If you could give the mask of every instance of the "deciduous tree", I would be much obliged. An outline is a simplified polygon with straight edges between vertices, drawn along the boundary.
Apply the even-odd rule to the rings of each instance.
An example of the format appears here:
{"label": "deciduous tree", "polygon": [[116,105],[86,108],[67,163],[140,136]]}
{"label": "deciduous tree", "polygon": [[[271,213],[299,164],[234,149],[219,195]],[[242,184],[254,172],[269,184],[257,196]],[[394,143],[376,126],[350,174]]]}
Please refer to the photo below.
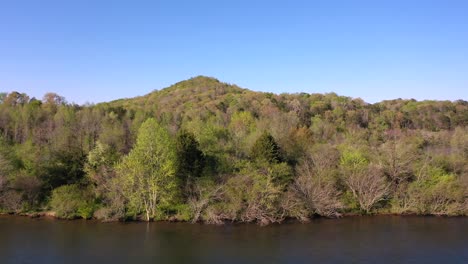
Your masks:
{"label": "deciduous tree", "polygon": [[150,118],[144,122],[139,130],[136,145],[117,167],[120,182],[124,187],[125,195],[129,202],[130,209],[137,214],[141,210],[145,212],[145,219],[148,221],[156,216],[158,207],[169,204],[176,198],[178,187],[176,176],[176,155],[173,141],[165,128],[159,125],[154,119]]}

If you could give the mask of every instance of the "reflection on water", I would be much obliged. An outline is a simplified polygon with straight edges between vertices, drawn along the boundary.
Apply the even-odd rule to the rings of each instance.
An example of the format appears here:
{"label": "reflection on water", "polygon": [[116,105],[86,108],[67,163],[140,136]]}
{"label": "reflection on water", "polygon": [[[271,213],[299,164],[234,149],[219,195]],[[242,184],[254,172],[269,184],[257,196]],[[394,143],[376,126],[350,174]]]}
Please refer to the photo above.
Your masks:
{"label": "reflection on water", "polygon": [[50,219],[34,219],[12,216],[0,216],[0,263],[425,263],[468,263],[468,218],[408,217],[389,216],[369,217],[354,217],[335,220],[320,219],[307,224],[287,224],[262,227],[247,224],[219,226],[179,223],[101,223],[90,221],[61,221]]}

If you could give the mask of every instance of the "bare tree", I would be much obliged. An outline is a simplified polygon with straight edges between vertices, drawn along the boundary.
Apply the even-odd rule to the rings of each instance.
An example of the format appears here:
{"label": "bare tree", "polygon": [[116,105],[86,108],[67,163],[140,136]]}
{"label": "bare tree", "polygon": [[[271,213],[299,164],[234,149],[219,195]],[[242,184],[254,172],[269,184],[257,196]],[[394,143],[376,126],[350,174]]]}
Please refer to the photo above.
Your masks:
{"label": "bare tree", "polygon": [[392,139],[381,146],[380,151],[380,161],[383,166],[383,169],[386,175],[387,175],[394,185],[398,185],[403,182],[408,180],[413,174],[412,167],[413,163],[417,160],[418,156],[417,146],[408,142],[398,141]]}
{"label": "bare tree", "polygon": [[261,225],[266,225],[272,223],[280,223],[284,220],[286,216],[283,210],[280,209],[280,205],[282,192],[282,186],[275,185],[271,178],[267,178],[267,180],[259,184],[264,186],[257,186],[258,188],[252,188],[248,190],[248,198],[246,202],[246,207],[242,213],[241,212],[240,220],[246,222],[256,222]]}
{"label": "bare tree", "polygon": [[[206,210],[211,203],[221,200],[223,193],[223,185],[216,185],[216,186],[198,183],[194,185],[194,191],[193,189],[194,196],[189,198],[189,204],[192,210],[193,215],[192,222],[193,223],[200,221],[202,213]],[[213,222],[219,224],[218,220]]]}
{"label": "bare tree", "polygon": [[335,187],[335,183],[328,174],[333,170],[336,164],[330,156],[317,153],[310,154],[302,161],[297,169],[298,175],[294,182],[292,188],[298,195],[312,214],[316,214],[328,217],[338,217],[342,214],[338,213],[343,206],[339,199],[340,193]]}
{"label": "bare tree", "polygon": [[21,204],[22,200],[21,195],[19,192],[10,189],[2,193],[0,193],[0,204],[2,208],[9,212],[19,212],[21,209]]}
{"label": "bare tree", "polygon": [[14,189],[21,192],[24,200],[31,206],[33,206],[37,203],[38,197],[39,197],[42,185],[40,180],[36,177],[34,176],[30,176],[23,173],[19,173],[21,174],[17,175],[12,185],[13,189]]}
{"label": "bare tree", "polygon": [[256,171],[250,173],[246,171],[236,175],[234,175],[223,184],[222,189],[217,192],[215,202],[209,204],[206,208],[204,215],[204,220],[208,223],[220,224],[227,221],[255,222],[261,225],[266,225],[272,223],[281,223],[286,217],[286,211],[282,207],[282,200],[284,192],[284,186],[280,184],[276,184],[271,176],[259,173]]}
{"label": "bare tree", "polygon": [[368,213],[369,213],[374,206],[385,198],[389,191],[389,184],[387,183],[381,167],[374,164],[370,164],[367,166],[361,166],[361,168],[356,167],[352,169],[344,171],[344,182],[358,201],[361,209]]}

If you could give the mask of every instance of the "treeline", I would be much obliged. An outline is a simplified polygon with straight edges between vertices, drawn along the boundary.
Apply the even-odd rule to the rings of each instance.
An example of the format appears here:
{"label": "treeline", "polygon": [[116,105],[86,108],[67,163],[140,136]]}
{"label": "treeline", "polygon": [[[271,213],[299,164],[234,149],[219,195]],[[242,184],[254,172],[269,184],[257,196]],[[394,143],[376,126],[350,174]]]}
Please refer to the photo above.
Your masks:
{"label": "treeline", "polygon": [[276,94],[254,92],[207,77],[196,77],[142,97],[84,106],[67,103],[63,97],[50,92],[40,100],[15,92],[0,95],[0,212],[12,213],[54,211],[61,218],[97,218],[105,221],[137,219],[148,220],[171,220],[214,223],[229,221],[252,222],[267,224],[294,218],[304,221],[314,216],[337,217],[350,214],[377,214],[381,213],[437,215],[468,215],[468,102],[397,100],[368,104],[361,100],[330,94]]}

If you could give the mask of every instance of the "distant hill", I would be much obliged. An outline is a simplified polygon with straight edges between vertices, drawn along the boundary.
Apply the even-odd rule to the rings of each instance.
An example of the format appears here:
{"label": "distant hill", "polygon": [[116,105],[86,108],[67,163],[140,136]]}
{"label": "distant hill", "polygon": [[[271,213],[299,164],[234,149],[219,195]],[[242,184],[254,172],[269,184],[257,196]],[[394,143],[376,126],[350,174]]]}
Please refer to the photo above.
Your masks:
{"label": "distant hill", "polygon": [[468,124],[468,102],[463,100],[453,101],[422,101],[397,99],[393,100],[387,100],[373,104],[366,103],[362,99],[340,96],[334,93],[324,94],[312,94],[302,93],[277,95],[272,93],[256,92],[242,88],[234,84],[224,83],[214,78],[203,76],[197,76],[158,91],[154,91],[144,96],[113,101],[104,104],[113,107],[121,107],[127,109],[149,111],[160,114],[165,113],[178,117],[187,116],[192,116],[196,113],[229,114],[238,111],[248,111],[253,113],[255,117],[271,117],[275,112],[292,113],[303,122],[303,125],[309,126],[311,117],[321,116],[333,122],[337,121],[366,128],[378,116],[380,124],[390,127],[397,123],[401,127],[413,129],[425,129],[433,131]]}

